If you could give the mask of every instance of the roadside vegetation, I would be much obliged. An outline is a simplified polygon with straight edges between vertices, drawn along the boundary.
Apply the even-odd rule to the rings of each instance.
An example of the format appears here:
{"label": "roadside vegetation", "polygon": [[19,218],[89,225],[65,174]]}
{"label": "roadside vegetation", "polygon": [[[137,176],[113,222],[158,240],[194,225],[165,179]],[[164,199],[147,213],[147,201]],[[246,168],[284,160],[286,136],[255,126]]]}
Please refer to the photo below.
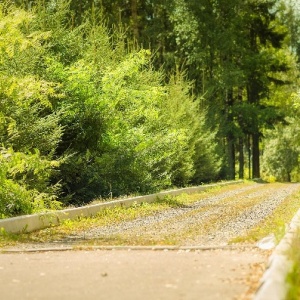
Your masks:
{"label": "roadside vegetation", "polygon": [[292,268],[286,279],[288,286],[289,284],[289,289],[285,300],[296,300],[300,299],[300,251],[299,253],[300,245],[300,229],[299,229],[293,240],[290,248],[287,254],[289,259],[293,262]]}
{"label": "roadside vegetation", "polygon": [[[177,196],[167,196],[152,203],[145,203],[133,205],[129,207],[120,207],[110,208],[100,211],[95,217],[85,218],[80,217],[74,220],[69,220],[63,221],[61,225],[48,228],[36,232],[19,234],[11,234],[4,231],[0,232],[0,246],[4,246],[13,245],[17,243],[44,242],[50,242],[63,239],[70,235],[75,235],[89,229],[101,226],[115,225],[119,223],[136,219],[142,217],[153,215],[158,212],[174,208],[184,207],[192,204],[212,195],[217,195],[237,188],[241,184],[233,185],[221,187],[214,187],[206,191],[189,195],[185,194]],[[251,184],[250,182],[245,184]]]}
{"label": "roadside vegetation", "polygon": [[[196,245],[202,238],[220,236],[217,240],[217,244],[224,243],[244,245],[254,244],[261,239],[273,233],[279,241],[285,232],[286,226],[300,207],[299,200],[299,189],[290,196],[284,199],[271,214],[264,212],[254,212],[251,216],[251,222],[256,219],[261,220],[262,216],[266,213],[266,217],[249,230],[240,223],[248,223],[247,219],[238,220],[250,209],[264,202],[271,194],[293,185],[280,183],[260,184],[249,182],[243,183],[220,187],[215,187],[203,192],[189,195],[185,194],[178,196],[167,196],[152,203],[135,204],[129,207],[122,207],[108,208],[101,211],[94,217],[79,217],[73,220],[64,220],[59,226],[55,226],[34,232],[15,235],[4,233],[0,234],[0,245],[7,246],[16,243],[41,244],[46,243],[61,243],[72,246],[89,245],[93,246],[102,245],[148,245]],[[227,234],[237,237],[232,240],[226,238]],[[201,206],[202,200],[213,199]],[[263,208],[268,212],[268,204]],[[245,235],[239,236],[241,231]],[[233,225],[227,228],[228,223]]]}
{"label": "roadside vegetation", "polygon": [[191,182],[197,172],[197,183],[217,178],[220,169],[221,159],[217,152],[213,131],[208,134],[205,123],[206,109],[200,110],[199,99],[190,93],[190,84],[184,80],[184,75],[174,71],[167,80],[163,70],[155,70],[152,64],[151,51],[143,49],[127,49],[123,34],[119,31],[111,32],[91,13],[83,23],[74,27],[70,23],[70,8],[66,0],[45,4],[41,2],[28,11],[13,5],[8,0],[0,4],[0,84],[1,113],[0,118],[0,160],[1,164],[0,183],[0,218],[50,209],[55,209],[69,204],[80,205],[100,196],[107,197],[136,193],[143,194],[160,190],[172,186],[183,186]]}
{"label": "roadside vegetation", "polygon": [[299,159],[300,147],[299,126],[300,104],[299,87],[300,21],[299,12],[291,1],[257,0],[222,0],[218,1],[204,0],[99,1],[55,0],[3,0],[0,6],[0,218],[83,205],[99,197],[105,198],[150,193],[169,188],[200,184],[217,180],[243,178],[262,178],[278,181],[297,181],[299,177]]}

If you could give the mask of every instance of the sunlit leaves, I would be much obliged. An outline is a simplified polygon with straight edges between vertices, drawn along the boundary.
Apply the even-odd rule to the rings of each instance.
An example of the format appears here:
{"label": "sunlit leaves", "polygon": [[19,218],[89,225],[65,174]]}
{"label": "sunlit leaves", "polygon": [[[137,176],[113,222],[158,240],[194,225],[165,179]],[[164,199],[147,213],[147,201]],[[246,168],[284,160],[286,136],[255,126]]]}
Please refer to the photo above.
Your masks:
{"label": "sunlit leaves", "polygon": [[49,32],[42,32],[30,29],[35,17],[30,13],[17,9],[12,6],[5,7],[0,4],[0,105],[1,109],[0,118],[0,141],[1,145],[0,158],[1,169],[0,184],[0,215],[5,217],[57,207],[58,185],[50,185],[50,177],[59,166],[59,160],[52,159],[62,133],[62,128],[59,124],[59,114],[52,111],[52,99],[60,99],[62,95],[58,93],[59,84],[42,79],[36,74],[39,57],[45,52],[42,43],[50,36]]}

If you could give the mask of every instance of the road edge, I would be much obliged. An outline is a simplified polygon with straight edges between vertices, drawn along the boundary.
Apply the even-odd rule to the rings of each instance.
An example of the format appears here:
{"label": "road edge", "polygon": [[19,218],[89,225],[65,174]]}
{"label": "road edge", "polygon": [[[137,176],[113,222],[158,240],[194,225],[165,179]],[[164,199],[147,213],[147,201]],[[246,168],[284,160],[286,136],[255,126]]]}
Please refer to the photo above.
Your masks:
{"label": "road edge", "polygon": [[28,215],[21,216],[0,220],[0,229],[6,232],[11,233],[30,232],[57,225],[61,223],[61,221],[69,219],[75,219],[79,217],[88,217],[96,215],[101,210],[118,206],[127,207],[137,203],[145,202],[150,203],[155,201],[168,195],[172,195],[173,196],[183,194],[183,193],[190,194],[196,193],[200,191],[204,191],[210,188],[220,186],[235,184],[245,182],[242,180],[238,180],[234,181],[230,181],[198,186],[165,191],[153,194],[105,202],[97,204],[74,208],[71,208],[58,211]]}
{"label": "road edge", "polygon": [[292,267],[292,263],[287,256],[287,251],[291,248],[291,243],[296,234],[298,228],[300,228],[300,208],[295,215],[290,223],[289,228],[287,232],[280,242],[276,247],[269,259],[268,266],[260,281],[260,285],[254,296],[253,300],[285,300],[289,287],[288,283],[286,282],[286,278],[288,274]]}

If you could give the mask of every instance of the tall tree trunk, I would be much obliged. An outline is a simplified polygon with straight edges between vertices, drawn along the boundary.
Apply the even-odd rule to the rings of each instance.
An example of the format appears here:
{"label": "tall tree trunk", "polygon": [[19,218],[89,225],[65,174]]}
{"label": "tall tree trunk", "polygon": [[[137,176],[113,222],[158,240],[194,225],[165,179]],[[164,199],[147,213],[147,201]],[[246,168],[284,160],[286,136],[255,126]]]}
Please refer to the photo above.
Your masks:
{"label": "tall tree trunk", "polygon": [[239,179],[243,179],[244,177],[244,140],[243,138],[239,138]]}
{"label": "tall tree trunk", "polygon": [[291,177],[291,173],[289,170],[287,173],[287,181],[290,182],[291,182],[292,178]]}
{"label": "tall tree trunk", "polygon": [[252,167],[251,160],[251,139],[250,135],[247,135],[247,143],[248,159],[248,178],[250,179],[252,178],[251,173],[251,165]]}
{"label": "tall tree trunk", "polygon": [[[252,177],[255,178],[260,178],[260,158],[259,139],[259,132],[257,132],[253,134],[252,135]],[[256,130],[258,131],[258,129]]]}
{"label": "tall tree trunk", "polygon": [[134,38],[138,41],[139,37],[138,20],[138,0],[131,0],[131,10],[132,22],[132,26]]}
{"label": "tall tree trunk", "polygon": [[[253,122],[251,126],[251,132],[250,134],[252,142],[252,178],[260,178],[260,152],[259,143],[260,133],[258,125],[258,120],[256,115],[256,119]],[[250,80],[250,84],[248,86],[248,102],[255,105],[256,107],[259,103],[259,99],[258,90],[256,82],[257,78],[256,79],[254,75]]]}
{"label": "tall tree trunk", "polygon": [[232,134],[228,134],[227,137],[227,147],[228,165],[228,179],[230,179],[234,180],[235,178],[235,151],[234,138]]}
{"label": "tall tree trunk", "polygon": [[[239,151],[239,159],[238,157],[239,163],[239,179],[243,179],[244,177],[244,165],[245,161],[244,152],[244,139],[243,132],[239,138],[239,145],[238,143]],[[239,104],[242,105],[243,99],[243,89],[240,85],[238,88],[238,90],[237,99]],[[238,121],[240,126],[242,126],[243,122],[243,116],[241,112],[238,116]]]}
{"label": "tall tree trunk", "polygon": [[[235,138],[233,133],[231,129],[229,129],[227,135],[226,139],[227,141],[227,146],[228,166],[228,175],[229,179],[235,179]],[[232,89],[231,89],[227,91],[227,122],[230,127],[233,121],[232,111],[232,107],[234,103],[233,94],[233,93]]]}
{"label": "tall tree trunk", "polygon": [[[257,116],[253,123],[251,128],[252,148],[252,178],[260,178],[260,158],[259,139],[260,135]],[[247,90],[248,102],[258,107],[260,98],[259,97],[259,93],[261,89],[261,86],[259,82],[259,78],[257,73],[255,69],[253,69],[248,79],[248,85]],[[255,54],[259,53],[257,42],[257,33],[254,25],[250,29],[250,45],[252,53]]]}

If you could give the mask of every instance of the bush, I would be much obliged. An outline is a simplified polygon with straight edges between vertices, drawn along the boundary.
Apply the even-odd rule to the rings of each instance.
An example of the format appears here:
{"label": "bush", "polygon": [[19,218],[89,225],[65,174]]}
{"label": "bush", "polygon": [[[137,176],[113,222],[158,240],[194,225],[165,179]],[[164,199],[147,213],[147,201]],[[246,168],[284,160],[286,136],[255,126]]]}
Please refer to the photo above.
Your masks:
{"label": "bush", "polygon": [[8,216],[56,207],[58,198],[65,204],[79,204],[88,202],[98,196],[152,192],[175,185],[182,186],[208,178],[201,170],[210,171],[209,178],[219,172],[212,134],[205,134],[204,113],[199,110],[199,103],[191,94],[191,85],[185,81],[183,74],[177,73],[167,78],[164,73],[153,69],[151,52],[143,50],[126,51],[122,33],[115,31],[111,33],[91,15],[78,27],[69,22],[70,10],[66,1],[52,1],[42,5],[38,0],[29,12],[10,5],[1,5],[0,24],[0,141],[3,147],[1,160],[5,167],[1,179],[2,184],[0,214]]}

